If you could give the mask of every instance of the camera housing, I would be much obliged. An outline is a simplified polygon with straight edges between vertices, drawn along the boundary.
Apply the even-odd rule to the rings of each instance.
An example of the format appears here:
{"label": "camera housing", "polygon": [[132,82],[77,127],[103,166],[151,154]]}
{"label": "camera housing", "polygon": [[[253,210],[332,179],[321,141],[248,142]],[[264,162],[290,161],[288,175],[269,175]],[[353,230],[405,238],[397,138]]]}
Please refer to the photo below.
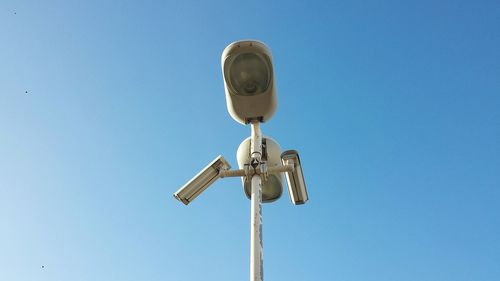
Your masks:
{"label": "camera housing", "polygon": [[223,169],[226,170],[230,169],[230,164],[220,155],[215,159],[202,170],[188,182],[176,192],[174,193],[174,197],[181,202],[187,205],[191,202],[204,191],[213,183],[220,177],[219,171]]}
{"label": "camera housing", "polygon": [[300,160],[297,150],[288,150],[281,153],[281,158],[283,165],[294,164],[294,170],[290,172],[286,172],[285,175],[287,182],[290,198],[293,204],[296,205],[304,204],[308,199],[308,195],[306,187]]}
{"label": "camera housing", "polygon": [[233,119],[242,124],[247,124],[255,120],[261,122],[265,122],[273,116],[276,110],[277,104],[272,58],[270,49],[262,42],[251,40],[244,40],[232,43],[225,48],[222,54],[221,59],[222,71],[224,83],[227,107],[230,114]]}

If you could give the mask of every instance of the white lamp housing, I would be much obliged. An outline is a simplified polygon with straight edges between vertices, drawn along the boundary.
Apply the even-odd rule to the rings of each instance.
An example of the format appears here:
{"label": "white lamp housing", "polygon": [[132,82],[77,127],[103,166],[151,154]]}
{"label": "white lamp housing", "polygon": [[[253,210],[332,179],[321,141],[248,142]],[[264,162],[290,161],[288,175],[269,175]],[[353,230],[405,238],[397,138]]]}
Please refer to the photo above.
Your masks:
{"label": "white lamp housing", "polygon": [[187,205],[192,201],[205,190],[220,177],[219,172],[222,169],[230,169],[230,165],[220,154],[216,159],[209,164],[188,182],[176,192],[174,193],[174,197],[178,200]]}
{"label": "white lamp housing", "polygon": [[258,41],[246,40],[232,43],[224,49],[221,59],[222,70],[228,111],[234,120],[242,124],[247,124],[254,120],[261,122],[265,122],[271,118],[276,110],[277,104],[275,89],[274,74],[271,54],[270,50],[266,45]]}
{"label": "white lamp housing", "polygon": [[[269,173],[267,179],[268,180],[262,182],[262,202],[267,203],[272,202],[280,198],[283,190],[282,183],[282,173]],[[281,150],[279,144],[274,140],[266,136],[262,138],[263,149],[262,150],[262,161],[266,162],[268,168],[282,166],[280,156]],[[237,151],[237,159],[239,168],[244,170],[244,165],[250,163],[251,160],[250,151],[251,138],[246,138],[240,145]],[[246,196],[250,199],[251,197],[251,180],[246,181],[243,177],[242,182]]]}

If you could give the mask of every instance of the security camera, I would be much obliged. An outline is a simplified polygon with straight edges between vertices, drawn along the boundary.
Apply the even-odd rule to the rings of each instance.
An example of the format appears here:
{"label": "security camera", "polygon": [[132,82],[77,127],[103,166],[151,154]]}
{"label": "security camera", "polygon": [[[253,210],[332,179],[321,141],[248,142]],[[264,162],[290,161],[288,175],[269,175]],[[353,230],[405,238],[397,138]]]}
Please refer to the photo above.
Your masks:
{"label": "security camera", "polygon": [[176,199],[187,205],[192,201],[205,190],[220,177],[219,171],[223,169],[225,170],[230,169],[230,165],[220,154],[216,159],[209,164],[188,182],[176,192],[173,194]]}
{"label": "security camera", "polygon": [[270,119],[273,115],[277,106],[272,59],[270,49],[263,42],[247,40],[232,43],[224,49],[221,59],[227,106],[229,112],[233,119],[242,124],[247,124],[253,121],[264,122]]}
{"label": "security camera", "polygon": [[299,156],[297,151],[293,150],[287,150],[281,154],[281,158],[283,165],[287,165],[292,164],[294,167],[293,171],[284,173],[286,177],[290,198],[294,205],[304,204],[308,200],[308,196],[306,187],[304,179]]}
{"label": "security camera", "polygon": [[[273,202],[281,197],[283,188],[282,185],[282,173],[277,172],[275,173],[269,173],[265,181],[262,181],[262,203],[268,203]],[[271,138],[264,136],[262,139],[262,160],[266,163],[268,168],[282,166],[280,157],[281,151],[279,144]],[[245,164],[249,164],[251,160],[250,151],[251,138],[246,138],[240,145],[237,151],[237,155],[238,165],[240,169],[244,169]],[[243,187],[247,198],[251,199],[251,181],[242,178]]]}

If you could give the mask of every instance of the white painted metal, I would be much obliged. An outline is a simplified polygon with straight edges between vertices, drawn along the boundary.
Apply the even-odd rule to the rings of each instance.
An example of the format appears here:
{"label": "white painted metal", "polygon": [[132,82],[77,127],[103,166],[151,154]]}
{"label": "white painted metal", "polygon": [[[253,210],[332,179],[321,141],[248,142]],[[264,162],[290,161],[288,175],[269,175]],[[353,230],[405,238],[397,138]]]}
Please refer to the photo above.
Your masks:
{"label": "white painted metal", "polygon": [[202,170],[188,182],[176,192],[174,193],[174,197],[178,200],[187,205],[203,192],[205,190],[220,177],[220,171],[230,169],[230,164],[220,155],[215,159]]}
{"label": "white painted metal", "polygon": [[[260,175],[253,175],[251,181],[252,186],[251,191],[251,233],[250,266],[250,281],[263,281],[263,256],[262,233],[262,188]],[[252,160],[260,162],[262,153],[262,135],[258,122],[253,122],[251,125],[251,152]]]}
{"label": "white painted metal", "polygon": [[[230,177],[243,177],[247,176],[244,169],[240,169],[236,170],[220,170],[219,174],[221,178]],[[267,170],[268,174],[275,173],[294,172],[294,164],[287,164],[287,165],[275,167],[268,167]],[[255,170],[255,174],[253,169],[248,175],[249,176],[253,176],[254,174],[260,175],[262,172],[259,170]]]}
{"label": "white painted metal", "polygon": [[263,261],[262,226],[262,212],[261,195],[262,197],[261,188],[261,179],[259,175],[254,175],[251,180],[252,184],[251,205],[251,242],[250,265],[250,281],[263,281]]}
{"label": "white painted metal", "polygon": [[306,186],[302,170],[300,159],[297,150],[289,150],[284,152],[281,156],[284,165],[294,165],[294,170],[290,172],[285,173],[291,201],[294,205],[298,205],[306,203],[308,200],[308,195]]}
{"label": "white painted metal", "polygon": [[245,170],[241,169],[237,169],[239,170],[221,170],[219,173],[219,174],[221,178],[230,177],[245,177],[246,175]]}
{"label": "white painted metal", "polygon": [[[275,173],[268,172],[267,179],[262,177],[262,203],[268,203],[273,202],[280,198],[283,192],[283,174],[279,172],[273,172]],[[263,134],[262,141],[262,162],[265,162],[268,168],[280,167],[283,165],[281,159],[281,149],[278,143],[273,139]],[[237,150],[237,160],[239,169],[244,169],[244,167],[252,161],[250,150],[251,142],[251,137],[249,137],[242,141]],[[242,178],[242,183],[245,195],[250,199],[251,195],[251,177],[246,178]]]}
{"label": "white painted metal", "polygon": [[[253,40],[244,40],[232,43],[225,48],[221,57],[221,64],[228,111],[233,119],[242,124],[246,124],[250,123],[255,119],[265,122],[273,116],[277,107],[277,101],[271,50],[264,43]],[[266,75],[267,86],[252,93],[240,93],[235,87],[234,82],[238,81],[244,84],[246,79],[254,80],[255,81],[260,79],[251,79],[256,75]],[[256,61],[247,61],[247,68],[237,70],[238,67],[234,64],[238,57],[242,58],[249,55],[260,59]],[[259,67],[258,61],[265,66]]]}
{"label": "white painted metal", "polygon": [[252,158],[257,160],[259,161],[261,160],[262,150],[262,133],[260,129],[260,123],[257,121],[251,123],[251,140],[250,153]]}

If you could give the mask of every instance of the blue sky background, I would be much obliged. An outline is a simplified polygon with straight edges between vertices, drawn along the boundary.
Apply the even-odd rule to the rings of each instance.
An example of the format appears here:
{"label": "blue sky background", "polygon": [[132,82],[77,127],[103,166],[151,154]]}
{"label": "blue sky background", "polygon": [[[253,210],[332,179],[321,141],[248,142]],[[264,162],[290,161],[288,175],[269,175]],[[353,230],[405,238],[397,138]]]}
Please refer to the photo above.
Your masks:
{"label": "blue sky background", "polygon": [[498,281],[500,272],[500,3],[496,1],[129,1],[1,1],[0,6],[0,281],[56,280],[249,280],[249,203],[237,178],[220,180],[187,207],[173,199],[171,194],[220,153],[236,166],[235,154],[239,143],[249,135],[249,128],[234,122],[227,114],[219,59],[224,46],[235,40],[251,38],[264,41],[273,51],[279,103],[275,117],[261,127],[264,133],[276,139],[284,149],[298,149],[301,155],[310,196],[308,205],[292,206],[285,192],[278,202],[264,206],[264,274],[266,280],[419,281],[429,280]]}

